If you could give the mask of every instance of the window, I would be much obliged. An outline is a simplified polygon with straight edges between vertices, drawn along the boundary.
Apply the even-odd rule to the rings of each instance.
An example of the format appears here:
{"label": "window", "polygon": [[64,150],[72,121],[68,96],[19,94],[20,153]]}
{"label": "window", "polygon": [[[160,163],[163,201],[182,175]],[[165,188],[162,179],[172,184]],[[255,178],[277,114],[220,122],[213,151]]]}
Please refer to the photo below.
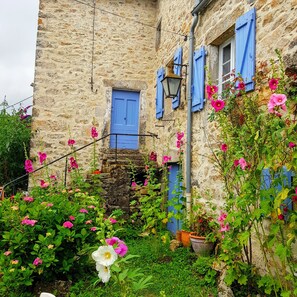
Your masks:
{"label": "window", "polygon": [[219,68],[218,81],[218,85],[219,93],[221,93],[225,90],[229,83],[232,77],[231,74],[232,72],[235,68],[235,38],[233,37],[221,44],[219,47]]}

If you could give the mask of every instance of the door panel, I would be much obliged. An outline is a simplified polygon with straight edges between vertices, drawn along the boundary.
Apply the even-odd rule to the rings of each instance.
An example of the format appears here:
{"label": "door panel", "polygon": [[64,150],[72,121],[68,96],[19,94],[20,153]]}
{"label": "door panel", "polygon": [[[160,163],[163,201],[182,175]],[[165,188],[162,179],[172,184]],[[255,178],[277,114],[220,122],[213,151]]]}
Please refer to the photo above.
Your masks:
{"label": "door panel", "polygon": [[[175,163],[176,164],[171,164],[171,167],[168,178],[169,184],[168,197],[168,201],[172,200],[175,196],[172,192],[178,188],[176,187],[180,187],[183,185],[178,185],[178,182],[177,177],[179,169],[179,165]],[[177,220],[176,218],[170,218],[170,220],[167,224],[167,229],[172,232],[171,233],[175,235],[177,230],[181,230],[181,224],[182,224],[181,220]],[[168,206],[168,212],[172,212],[176,213],[177,212],[174,206]],[[180,200],[179,203],[183,203]]]}
{"label": "door panel", "polygon": [[[111,133],[128,134],[138,134],[139,126],[139,92],[124,91],[114,90],[112,96],[111,128]],[[110,147],[113,148],[134,149],[138,149],[138,136],[121,135],[117,136],[111,136],[110,143]]]}

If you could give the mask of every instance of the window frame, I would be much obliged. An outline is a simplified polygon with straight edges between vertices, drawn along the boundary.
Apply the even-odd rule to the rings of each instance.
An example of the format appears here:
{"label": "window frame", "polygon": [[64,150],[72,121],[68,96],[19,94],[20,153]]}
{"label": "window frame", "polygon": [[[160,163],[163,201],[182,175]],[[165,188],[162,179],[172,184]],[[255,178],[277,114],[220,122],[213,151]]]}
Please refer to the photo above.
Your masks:
{"label": "window frame", "polygon": [[[219,69],[218,74],[218,93],[221,94],[223,90],[222,88],[223,84],[223,50],[226,46],[230,44],[231,45],[230,62],[230,74],[232,73],[235,68],[236,49],[235,46],[235,35],[233,35],[233,36],[229,38],[221,44],[219,45],[218,50],[218,65]],[[232,76],[230,79],[231,82],[232,78]]]}

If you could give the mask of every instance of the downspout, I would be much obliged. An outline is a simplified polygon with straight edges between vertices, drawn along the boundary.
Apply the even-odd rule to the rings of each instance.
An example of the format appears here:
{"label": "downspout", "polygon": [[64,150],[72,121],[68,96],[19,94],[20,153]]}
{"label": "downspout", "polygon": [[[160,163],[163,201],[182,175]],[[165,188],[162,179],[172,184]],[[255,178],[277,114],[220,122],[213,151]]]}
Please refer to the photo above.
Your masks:
{"label": "downspout", "polygon": [[190,29],[189,40],[189,59],[188,84],[187,88],[188,92],[187,101],[187,132],[186,155],[186,208],[188,215],[191,211],[192,198],[191,195],[191,163],[192,159],[191,157],[192,135],[192,87],[193,68],[194,46],[194,32],[196,27],[198,23],[199,16],[198,16],[201,11],[207,7],[207,5],[213,0],[200,0],[199,4],[194,8],[192,12],[193,18],[192,24]]}

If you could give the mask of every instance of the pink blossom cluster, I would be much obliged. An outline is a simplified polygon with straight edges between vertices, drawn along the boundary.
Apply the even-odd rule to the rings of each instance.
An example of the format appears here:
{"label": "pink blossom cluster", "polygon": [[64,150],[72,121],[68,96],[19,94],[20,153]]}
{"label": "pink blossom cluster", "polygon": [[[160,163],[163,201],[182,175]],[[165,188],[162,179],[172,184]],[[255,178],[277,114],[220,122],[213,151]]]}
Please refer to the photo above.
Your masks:
{"label": "pink blossom cluster", "polygon": [[81,213],[88,213],[88,210],[87,210],[83,208],[78,211]]}
{"label": "pink blossom cluster", "polygon": [[215,95],[218,91],[218,87],[215,85],[207,85],[206,88],[207,97],[209,100],[213,100],[213,95]]}
{"label": "pink blossom cluster", "polygon": [[97,130],[96,127],[93,126],[91,129],[91,137],[94,139],[98,137],[98,135],[99,135]]}
{"label": "pink blossom cluster", "polygon": [[[226,232],[230,230],[230,228],[229,223],[225,223],[226,217],[227,219],[227,214],[223,212],[221,212],[220,217],[219,215],[218,221],[220,225],[221,229],[220,228],[220,232]],[[224,234],[222,237],[224,238]]]}
{"label": "pink blossom cluster", "polygon": [[249,166],[245,159],[244,158],[240,158],[240,159],[234,161],[234,165],[235,167],[240,166],[242,170],[244,170]]}
{"label": "pink blossom cluster", "polygon": [[70,157],[70,165],[71,169],[77,169],[78,167],[77,161],[76,161],[74,157]]}
{"label": "pink blossom cluster", "polygon": [[71,229],[73,227],[73,223],[70,222],[70,221],[66,221],[63,223],[63,227],[66,228]]}
{"label": "pink blossom cluster", "polygon": [[34,200],[34,198],[32,197],[27,196],[22,199],[26,202],[33,202]]}
{"label": "pink blossom cluster", "polygon": [[68,146],[72,146],[77,142],[73,139],[69,139],[68,142]]}
{"label": "pink blossom cluster", "polygon": [[33,164],[31,160],[27,159],[26,161],[25,159],[25,169],[27,173],[30,173],[34,171]]}
{"label": "pink blossom cluster", "polygon": [[47,154],[44,152],[38,152],[39,160],[40,164],[42,165],[46,159],[47,158]]}
{"label": "pink blossom cluster", "polygon": [[212,107],[216,110],[214,111],[217,112],[221,110],[225,107],[225,102],[223,100],[219,99],[215,100],[211,100],[211,103]]}
{"label": "pink blossom cluster", "polygon": [[137,184],[134,180],[131,184],[131,188],[132,190],[136,190],[137,186]]}
{"label": "pink blossom cluster", "polygon": [[176,143],[176,147],[179,149],[183,146],[184,142],[183,140],[184,136],[184,132],[177,132],[177,136],[176,134],[177,139]]}
{"label": "pink blossom cluster", "polygon": [[169,160],[170,162],[172,158],[170,157],[172,156],[165,155],[163,157],[162,164],[165,164],[169,162]]}
{"label": "pink blossom cluster", "polygon": [[152,151],[149,156],[149,160],[152,161],[156,162],[157,160],[157,153],[153,151]]}
{"label": "pink blossom cluster", "polygon": [[43,263],[42,259],[41,259],[38,257],[34,259],[36,260],[33,261],[33,265],[36,266],[41,265]]}
{"label": "pink blossom cluster", "polygon": [[49,187],[49,183],[44,181],[45,180],[40,180],[40,186],[41,188],[45,188]]}
{"label": "pink blossom cluster", "polygon": [[280,79],[274,78],[273,78],[269,80],[269,86],[272,91],[276,90],[278,86],[279,80]]}
{"label": "pink blossom cluster", "polygon": [[37,220],[32,220],[27,217],[25,217],[21,222],[22,225],[27,225],[34,226],[37,222]]}
{"label": "pink blossom cluster", "polygon": [[228,147],[226,143],[223,143],[221,146],[221,150],[225,153],[228,149]]}
{"label": "pink blossom cluster", "polygon": [[286,112],[287,110],[285,103],[287,100],[287,99],[286,95],[282,94],[272,94],[268,103],[268,109],[269,113],[271,113],[280,117],[283,115],[278,111],[282,110]]}
{"label": "pink blossom cluster", "polygon": [[127,245],[121,240],[117,237],[111,237],[113,238],[108,238],[105,240],[107,245],[113,246],[114,249],[117,254],[122,257],[127,253],[128,249]]}

